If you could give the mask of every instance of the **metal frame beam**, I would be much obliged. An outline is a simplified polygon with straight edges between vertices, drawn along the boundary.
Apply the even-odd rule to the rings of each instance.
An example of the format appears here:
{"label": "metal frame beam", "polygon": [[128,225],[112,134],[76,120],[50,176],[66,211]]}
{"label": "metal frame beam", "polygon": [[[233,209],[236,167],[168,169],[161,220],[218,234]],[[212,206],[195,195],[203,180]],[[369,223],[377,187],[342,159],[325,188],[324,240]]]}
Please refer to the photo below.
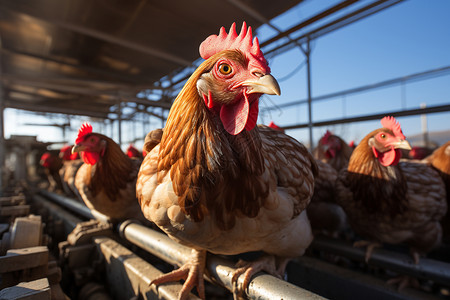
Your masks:
{"label": "metal frame beam", "polygon": [[[314,102],[342,96],[347,96],[349,95],[367,91],[376,89],[389,87],[395,85],[417,81],[423,80],[440,76],[450,75],[450,66],[445,66],[443,67],[412,74],[383,81],[358,87],[340,91],[318,96],[312,98],[312,102]],[[277,105],[276,107],[262,108],[261,111],[278,110],[281,108],[285,108],[299,105],[308,103],[308,99],[304,99],[302,100],[294,101],[282,104]]]}
{"label": "metal frame beam", "polygon": [[[408,110],[394,111],[376,114],[353,117],[340,119],[329,120],[325,121],[313,122],[311,125],[317,127],[348,123],[359,122],[373,120],[378,120],[382,118],[387,115],[397,117],[410,116],[426,114],[446,112],[450,111],[450,104],[447,105],[433,106],[422,108]],[[309,127],[310,123],[303,123],[299,124],[295,124],[281,127],[285,130],[305,128]]]}
{"label": "metal frame beam", "polygon": [[[450,281],[450,263],[435,260],[426,258],[420,258],[420,262],[416,265],[411,255],[403,254],[398,252],[390,251],[384,249],[376,248],[373,252],[370,259],[367,263],[370,265],[388,269],[402,274],[411,275],[415,277],[431,280],[449,287]],[[366,253],[365,249],[354,247],[349,243],[341,240],[320,236],[316,236],[311,246],[313,249],[331,253],[355,260],[364,262]]]}
{"label": "metal frame beam", "polygon": [[[338,19],[330,22],[316,29],[314,29],[303,34],[299,37],[268,50],[264,50],[265,56],[274,53],[275,56],[279,52],[288,50],[296,46],[292,43],[294,42],[302,44],[307,41],[307,39],[313,40],[326,34],[362,19],[368,16],[399,3],[405,0],[380,0],[369,4],[353,12],[349,13]],[[267,46],[273,43],[273,39],[271,39],[261,44],[261,47]],[[292,33],[289,29],[288,33]]]}

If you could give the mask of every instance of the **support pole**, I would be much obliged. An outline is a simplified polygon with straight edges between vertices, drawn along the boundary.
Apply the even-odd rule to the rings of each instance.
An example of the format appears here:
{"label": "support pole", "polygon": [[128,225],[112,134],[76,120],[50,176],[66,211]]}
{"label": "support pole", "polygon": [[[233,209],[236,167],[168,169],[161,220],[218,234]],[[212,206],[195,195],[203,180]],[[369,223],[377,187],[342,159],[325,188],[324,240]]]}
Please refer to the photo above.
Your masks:
{"label": "support pole", "polygon": [[313,134],[312,129],[313,131],[312,120],[312,106],[311,85],[311,69],[310,56],[311,52],[310,43],[310,39],[308,36],[306,46],[306,50],[303,51],[306,57],[307,75],[307,89],[308,111],[308,127],[309,131],[310,149],[312,150],[314,147],[313,138]]}
{"label": "support pole", "polygon": [[119,97],[118,104],[118,143],[121,148],[122,144],[122,138],[121,134],[122,128],[122,103]]}
{"label": "support pole", "polygon": [[[0,194],[4,193],[3,192],[5,179],[3,178],[5,167],[4,169],[5,151],[4,126],[4,102],[3,85],[0,81]],[[2,75],[2,65],[1,52],[2,46],[1,35],[0,38],[0,78]]]}

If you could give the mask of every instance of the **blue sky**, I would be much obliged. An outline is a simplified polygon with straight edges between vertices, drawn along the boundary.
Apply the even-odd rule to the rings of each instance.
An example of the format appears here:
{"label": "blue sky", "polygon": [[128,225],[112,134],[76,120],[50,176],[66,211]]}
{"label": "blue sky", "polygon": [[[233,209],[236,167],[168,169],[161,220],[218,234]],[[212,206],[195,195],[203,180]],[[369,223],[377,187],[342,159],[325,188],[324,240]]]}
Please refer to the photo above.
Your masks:
{"label": "blue sky", "polygon": [[[331,33],[325,35],[313,41],[311,54],[312,92],[313,97],[370,84],[450,65],[450,0],[407,0],[401,3]],[[381,89],[318,102],[313,105],[313,120],[317,121],[399,110],[403,107],[409,109],[418,108],[422,102],[430,106],[450,103],[450,74],[443,76],[409,84]],[[304,67],[288,79],[280,82],[282,96],[267,96],[262,99],[261,108],[294,101],[306,99],[306,68]],[[308,0],[270,22],[282,30],[287,29],[316,13],[336,4],[341,1],[323,0]],[[353,140],[358,142],[370,131],[380,126],[379,121],[369,121],[348,125],[336,125],[328,128],[319,127],[314,130],[315,142],[328,129],[340,135],[348,141]],[[307,107],[303,105],[280,110],[273,110],[269,113],[260,114],[259,123],[267,124],[272,120],[281,126],[307,122]],[[283,78],[303,63],[305,57],[300,49],[296,48],[269,60],[273,75],[279,79]],[[40,141],[61,141],[61,130],[57,128],[30,126],[5,126],[5,135],[16,134],[37,135]],[[433,131],[450,130],[450,112],[428,115],[428,130]],[[48,123],[42,118],[32,118],[30,114],[7,109],[5,124],[22,124],[28,122],[37,122]],[[398,118],[406,136],[421,133],[420,116]],[[135,127],[123,124],[123,142],[143,134],[139,124]],[[255,31],[261,43],[276,33],[266,25]],[[288,130],[287,133],[303,142],[309,143],[307,129]],[[151,123],[151,129],[161,126],[161,122],[153,119]],[[67,134],[69,140],[75,140],[76,131]],[[51,120],[62,124],[61,119]],[[109,129],[102,133],[110,135]],[[369,2],[362,0],[361,5]],[[224,24],[225,28],[231,24]]]}
{"label": "blue sky", "polygon": [[[313,97],[366,85],[450,65],[450,20],[447,15],[450,10],[450,0],[407,0],[401,3],[317,39],[312,44],[311,60],[312,90]],[[313,105],[313,120],[317,121],[399,110],[406,106],[407,109],[418,108],[422,102],[429,106],[446,104],[450,104],[450,74],[445,76],[413,83],[375,90],[318,102]],[[280,82],[282,97],[271,96],[269,101],[265,101],[269,107],[275,104],[306,99],[306,67],[302,69],[288,80]],[[284,29],[297,23],[306,16],[335,4],[339,1],[308,1],[272,21],[272,24]],[[314,130],[314,141],[329,128],[348,140],[359,141],[371,130],[379,127],[379,121],[369,121],[350,125],[338,125],[327,128],[318,128]],[[305,104],[297,107],[271,111],[270,115],[262,115],[259,120],[266,124],[272,119],[281,126],[307,122],[307,108]],[[293,49],[287,53],[276,57],[270,63],[273,75],[277,78],[282,78],[296,68],[304,59],[304,54],[298,49]],[[432,131],[449,130],[450,124],[448,120],[450,113],[428,114],[428,129]],[[420,116],[398,118],[406,135],[413,135],[421,132]],[[306,129],[288,131],[287,133],[304,142],[308,142],[308,133]],[[270,35],[272,31],[264,27],[258,32],[260,40],[264,40],[264,35]]]}

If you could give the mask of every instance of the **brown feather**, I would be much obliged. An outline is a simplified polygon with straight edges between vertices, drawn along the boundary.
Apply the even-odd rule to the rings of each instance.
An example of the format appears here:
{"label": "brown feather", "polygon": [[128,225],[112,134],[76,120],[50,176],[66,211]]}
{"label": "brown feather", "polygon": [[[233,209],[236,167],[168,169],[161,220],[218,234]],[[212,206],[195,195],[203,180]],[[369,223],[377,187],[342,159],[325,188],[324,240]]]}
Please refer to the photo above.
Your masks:
{"label": "brown feather", "polygon": [[397,165],[383,167],[374,156],[371,148],[368,144],[368,140],[381,130],[389,133],[387,128],[376,130],[367,135],[354,150],[347,169],[340,171],[336,183],[338,205],[342,206],[347,214],[349,222],[354,230],[365,238],[393,244],[406,243],[415,251],[425,253],[429,251],[440,243],[442,231],[439,221],[448,209],[444,199],[445,192],[443,183],[434,170],[425,164],[403,161]]}
{"label": "brown feather", "polygon": [[125,188],[127,184],[135,179],[132,177],[133,171],[133,166],[132,161],[113,140],[106,136],[96,133],[92,133],[92,135],[96,135],[107,142],[106,150],[103,156],[97,164],[89,168],[90,173],[94,175],[87,181],[88,187],[91,191],[93,196],[95,196],[103,189],[111,201],[115,201],[120,190]]}
{"label": "brown feather", "polygon": [[[224,129],[220,122],[208,113],[202,99],[197,92],[196,83],[202,73],[211,68],[218,56],[217,54],[203,63],[194,73],[178,96],[173,105],[162,137],[159,157],[158,172],[170,170],[174,191],[179,197],[179,203],[182,209],[196,221],[202,220],[207,208],[218,216],[217,222],[224,228],[231,228],[234,224],[233,218],[224,219],[223,209],[226,213],[239,212],[250,217],[256,216],[267,194],[267,190],[263,187],[254,188],[252,178],[263,173],[263,158],[260,151],[261,143],[257,129],[234,136],[222,134]],[[217,185],[240,188],[226,190],[227,197],[221,197],[225,203],[217,203]],[[164,173],[160,173],[157,179],[161,182]],[[201,190],[206,196],[201,198]],[[172,114],[176,114],[178,118],[173,118]],[[230,51],[234,56],[236,51]],[[251,199],[261,199],[255,202]],[[242,198],[242,194],[248,196]]]}

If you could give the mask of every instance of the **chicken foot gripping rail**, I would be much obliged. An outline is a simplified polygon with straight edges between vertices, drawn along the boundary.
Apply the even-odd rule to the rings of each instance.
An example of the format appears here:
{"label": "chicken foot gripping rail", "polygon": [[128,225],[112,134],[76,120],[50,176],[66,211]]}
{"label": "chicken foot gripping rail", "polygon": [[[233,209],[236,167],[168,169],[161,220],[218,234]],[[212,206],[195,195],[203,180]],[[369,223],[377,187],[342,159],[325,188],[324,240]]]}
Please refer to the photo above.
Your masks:
{"label": "chicken foot gripping rail", "polygon": [[[191,249],[173,241],[164,234],[138,224],[127,222],[123,222],[119,227],[119,232],[122,237],[158,257],[174,265],[183,265],[190,257]],[[253,278],[248,287],[247,296],[251,299],[323,299],[321,296],[300,288],[287,282],[266,274],[260,273]],[[232,262],[218,256],[213,255],[209,255],[207,259],[207,268],[209,275],[209,280],[225,287],[232,292],[233,290],[232,276],[236,268]]]}

